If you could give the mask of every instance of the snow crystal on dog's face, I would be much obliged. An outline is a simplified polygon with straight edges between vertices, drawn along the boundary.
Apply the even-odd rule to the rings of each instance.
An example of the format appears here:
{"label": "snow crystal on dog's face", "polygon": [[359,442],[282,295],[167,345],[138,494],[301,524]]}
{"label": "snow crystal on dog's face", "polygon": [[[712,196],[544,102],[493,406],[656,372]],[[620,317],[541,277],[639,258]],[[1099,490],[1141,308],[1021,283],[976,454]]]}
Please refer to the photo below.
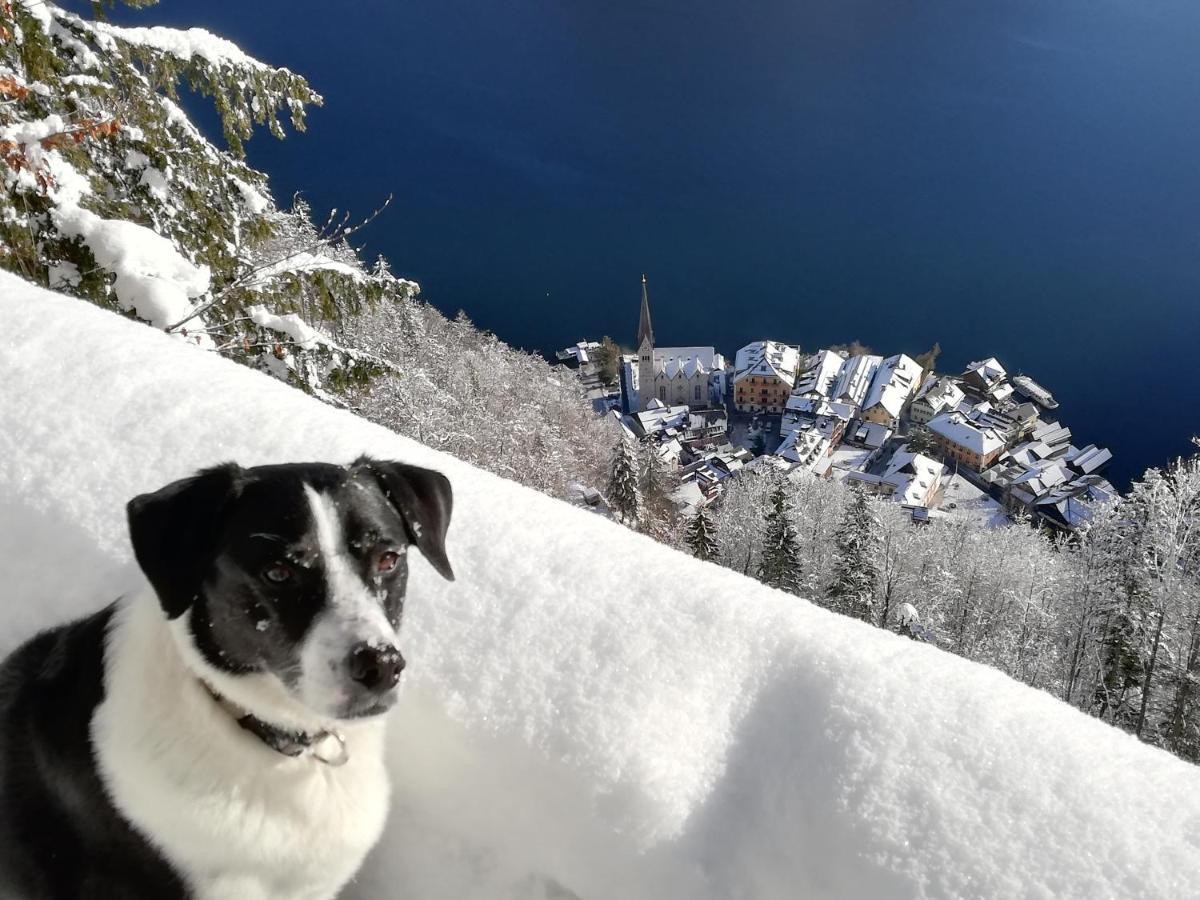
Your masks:
{"label": "snow crystal on dog's face", "polygon": [[401,620],[407,572],[405,523],[371,478],[329,465],[306,470],[285,470],[248,481],[222,530],[213,574],[190,610],[190,633],[207,663],[230,675],[274,674],[294,700],[321,717],[352,718],[383,712],[393,704],[401,666],[397,635]]}
{"label": "snow crystal on dog's face", "polygon": [[[392,706],[396,694],[385,685],[382,692],[368,688],[346,674],[354,653],[396,653],[399,608],[389,620],[390,591],[404,564],[404,546],[390,536],[382,537],[377,529],[370,529],[350,543],[345,538],[341,513],[334,498],[309,488],[305,489],[312,513],[326,584],[326,603],[316,617],[300,650],[300,676],[296,687],[303,703],[316,710],[339,710],[342,716],[378,713]],[[387,557],[372,548],[384,546]]]}

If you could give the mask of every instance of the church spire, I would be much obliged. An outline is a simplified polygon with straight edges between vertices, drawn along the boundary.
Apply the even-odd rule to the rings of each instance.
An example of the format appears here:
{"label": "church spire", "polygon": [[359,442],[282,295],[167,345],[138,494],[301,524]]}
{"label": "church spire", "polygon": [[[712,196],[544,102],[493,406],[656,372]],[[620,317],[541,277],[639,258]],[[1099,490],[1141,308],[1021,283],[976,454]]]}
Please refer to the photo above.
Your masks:
{"label": "church spire", "polygon": [[651,321],[647,289],[647,281],[644,273],[642,276],[642,293],[640,319],[637,340],[637,345],[639,348],[643,345],[644,341],[648,339],[652,347],[654,343],[654,338]]}

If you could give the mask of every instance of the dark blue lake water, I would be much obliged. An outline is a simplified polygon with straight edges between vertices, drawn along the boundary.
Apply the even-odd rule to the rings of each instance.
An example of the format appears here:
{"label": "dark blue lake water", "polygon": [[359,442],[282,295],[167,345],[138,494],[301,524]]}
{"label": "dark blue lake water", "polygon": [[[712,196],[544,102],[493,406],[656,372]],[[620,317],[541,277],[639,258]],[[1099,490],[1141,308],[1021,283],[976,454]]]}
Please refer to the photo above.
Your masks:
{"label": "dark blue lake water", "polygon": [[946,370],[988,354],[1039,379],[1061,399],[1061,415],[1080,439],[1112,446],[1116,482],[1189,450],[1188,436],[1200,432],[1200,363],[1200,3],[1151,0],[766,0],[737,4],[692,0],[510,0],[504,4],[446,0],[341,4],[264,0],[239,5],[173,0],[162,7],[118,16],[125,22],[202,25],[234,39],[250,52],[306,74],[328,102],[310,117],[310,132],[281,143],[259,136],[250,146],[251,161],[272,174],[280,198],[302,189],[317,210],[336,206],[364,213],[393,191],[395,207],[362,237],[446,311],[464,308],[477,323],[518,346],[545,351],[604,333],[632,343],[637,323],[640,274],[647,272],[659,343],[714,344],[727,352],[764,335],[810,348],[857,338],[883,352],[919,352],[940,341]]}

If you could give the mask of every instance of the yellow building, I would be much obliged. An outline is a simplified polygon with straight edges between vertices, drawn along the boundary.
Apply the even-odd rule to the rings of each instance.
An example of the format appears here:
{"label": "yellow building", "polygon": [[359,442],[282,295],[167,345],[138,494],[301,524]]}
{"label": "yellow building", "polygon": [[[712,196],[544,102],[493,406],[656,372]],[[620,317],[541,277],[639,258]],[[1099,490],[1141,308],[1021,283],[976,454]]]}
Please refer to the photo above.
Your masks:
{"label": "yellow building", "polygon": [[795,347],[767,340],[754,342],[740,349],[736,355],[734,381],[734,406],[740,411],[750,413],[761,412],[782,413],[795,383],[800,355]]}

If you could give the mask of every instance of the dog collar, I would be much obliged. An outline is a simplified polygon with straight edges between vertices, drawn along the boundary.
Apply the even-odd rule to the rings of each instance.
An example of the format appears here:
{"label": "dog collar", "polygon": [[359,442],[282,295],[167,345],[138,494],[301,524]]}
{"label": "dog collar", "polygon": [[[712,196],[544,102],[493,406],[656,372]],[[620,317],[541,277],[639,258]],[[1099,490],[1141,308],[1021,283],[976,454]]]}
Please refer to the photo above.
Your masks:
{"label": "dog collar", "polygon": [[279,728],[262,720],[238,706],[220,694],[207,683],[201,682],[215,701],[230,714],[239,726],[252,734],[268,747],[284,756],[295,758],[307,755],[333,767],[344,765],[348,761],[349,755],[343,735],[336,731],[327,729],[315,733]]}

